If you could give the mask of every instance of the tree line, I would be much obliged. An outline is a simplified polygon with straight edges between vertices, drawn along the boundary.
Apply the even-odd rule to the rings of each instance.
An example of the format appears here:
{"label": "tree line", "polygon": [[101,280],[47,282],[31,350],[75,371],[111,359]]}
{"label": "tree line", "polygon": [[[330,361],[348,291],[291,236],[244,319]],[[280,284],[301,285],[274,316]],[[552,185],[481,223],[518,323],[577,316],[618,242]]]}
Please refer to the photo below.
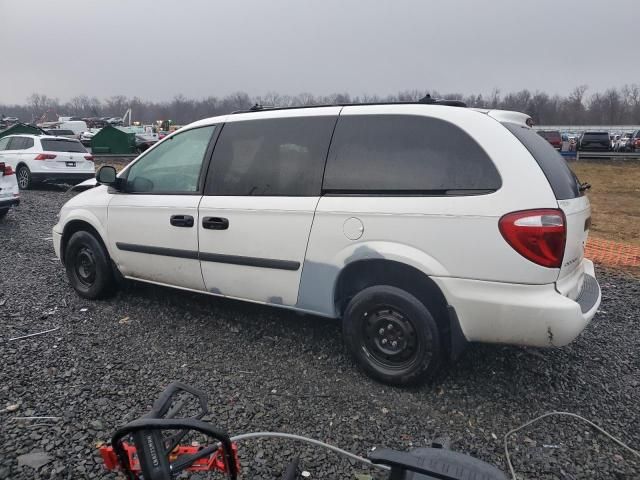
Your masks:
{"label": "tree line", "polygon": [[504,94],[496,89],[488,95],[466,95],[458,93],[443,94],[437,91],[413,90],[385,96],[371,95],[352,96],[346,92],[323,96],[303,93],[294,96],[271,93],[261,96],[253,96],[240,92],[221,97],[210,96],[202,99],[190,99],[179,94],[169,101],[157,102],[117,95],[102,100],[84,95],[76,96],[65,102],[40,93],[34,93],[21,105],[0,105],[0,115],[18,117],[22,122],[32,123],[57,120],[57,116],[100,117],[120,117],[131,107],[134,120],[149,123],[159,120],[171,120],[177,124],[184,124],[203,118],[247,109],[256,104],[267,106],[298,106],[324,104],[415,101],[429,94],[434,98],[440,98],[464,101],[469,107],[493,108],[519,111],[529,114],[537,125],[605,125],[640,124],[640,84],[632,84],[599,92],[589,93],[587,85],[576,86],[567,96],[551,95],[544,92],[524,90]]}

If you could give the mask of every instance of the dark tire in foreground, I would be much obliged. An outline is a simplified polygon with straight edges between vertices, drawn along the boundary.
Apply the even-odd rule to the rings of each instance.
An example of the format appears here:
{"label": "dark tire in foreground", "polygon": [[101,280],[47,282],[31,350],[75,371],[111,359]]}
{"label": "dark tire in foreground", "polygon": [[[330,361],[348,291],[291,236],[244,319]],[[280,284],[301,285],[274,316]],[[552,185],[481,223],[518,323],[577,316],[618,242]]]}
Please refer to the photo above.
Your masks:
{"label": "dark tire in foreground", "polygon": [[426,381],[436,373],[441,363],[442,353],[440,332],[432,315],[422,302],[407,292],[396,287],[381,285],[366,288],[352,298],[343,314],[343,330],[345,342],[358,364],[366,374],[383,383],[394,385],[411,385]]}
{"label": "dark tire in foreground", "polygon": [[72,286],[81,297],[90,299],[103,298],[113,293],[115,285],[115,281],[108,254],[102,244],[92,233],[85,231],[78,231],[72,235],[67,244],[65,252],[65,264],[67,275]]}
{"label": "dark tire in foreground", "polygon": [[27,190],[31,188],[33,184],[30,169],[24,165],[22,165],[17,169],[16,173],[19,189],[23,190]]}

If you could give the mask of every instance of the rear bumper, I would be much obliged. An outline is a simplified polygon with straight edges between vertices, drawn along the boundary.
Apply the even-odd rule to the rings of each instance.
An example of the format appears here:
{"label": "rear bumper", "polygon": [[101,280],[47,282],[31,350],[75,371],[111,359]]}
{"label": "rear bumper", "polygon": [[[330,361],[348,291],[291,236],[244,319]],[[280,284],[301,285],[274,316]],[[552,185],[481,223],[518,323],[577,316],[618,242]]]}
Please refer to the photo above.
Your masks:
{"label": "rear bumper", "polygon": [[88,171],[86,172],[32,172],[31,176],[33,181],[38,182],[50,182],[54,183],[58,182],[63,183],[78,183],[96,176],[94,171]]}
{"label": "rear bumper", "polygon": [[600,304],[601,298],[600,288],[596,279],[592,262],[584,260],[585,275],[582,289],[577,298],[573,300],[559,293],[554,284],[536,285],[513,284],[441,277],[433,278],[443,291],[449,304],[455,308],[464,337],[469,341],[492,343],[502,343],[542,347],[547,346],[564,346],[576,338],[584,329],[594,316]]}
{"label": "rear bumper", "polygon": [[20,200],[18,196],[18,198],[13,198],[5,199],[1,199],[0,202],[0,210],[8,209],[8,208],[17,206],[20,204]]}

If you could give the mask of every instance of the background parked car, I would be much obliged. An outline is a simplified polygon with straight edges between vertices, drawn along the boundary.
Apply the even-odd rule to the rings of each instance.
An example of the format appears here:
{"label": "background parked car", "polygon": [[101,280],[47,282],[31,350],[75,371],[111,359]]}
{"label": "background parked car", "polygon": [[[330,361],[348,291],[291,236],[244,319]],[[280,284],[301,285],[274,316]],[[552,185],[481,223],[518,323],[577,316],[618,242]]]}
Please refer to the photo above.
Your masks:
{"label": "background parked car", "polygon": [[640,152],[640,130],[636,130],[629,139],[627,143],[627,147],[628,151],[635,152]]}
{"label": "background parked car", "polygon": [[628,151],[628,145],[630,140],[633,136],[633,132],[626,132],[621,135],[619,139],[615,142],[614,147],[614,151],[618,151],[623,152]]}
{"label": "background parked car", "polygon": [[72,138],[76,138],[76,134],[71,130],[65,129],[47,129],[46,132],[48,135],[61,137]]}
{"label": "background parked car", "polygon": [[621,135],[619,134],[610,134],[610,149],[613,150],[614,150],[616,144],[619,139],[620,139]]}
{"label": "background parked car", "polygon": [[11,207],[17,206],[20,202],[19,194],[19,190],[16,178],[15,172],[11,166],[3,162],[0,162],[0,220],[7,214]]}
{"label": "background parked car", "polygon": [[539,130],[537,133],[548,141],[552,146],[558,150],[560,150],[562,146],[562,138],[560,132],[556,130]]}
{"label": "background parked car", "polygon": [[586,131],[581,136],[578,143],[578,151],[610,151],[610,142],[609,133],[605,131]]}
{"label": "background parked car", "polygon": [[80,137],[80,141],[84,146],[88,147],[91,145],[91,141],[95,134],[101,130],[102,129],[99,128],[95,129],[91,129],[81,133]]}
{"label": "background parked car", "polygon": [[92,157],[78,140],[63,137],[26,135],[10,135],[0,139],[0,162],[4,162],[16,172],[19,189],[29,189],[37,182],[77,183],[95,176],[95,167]]}

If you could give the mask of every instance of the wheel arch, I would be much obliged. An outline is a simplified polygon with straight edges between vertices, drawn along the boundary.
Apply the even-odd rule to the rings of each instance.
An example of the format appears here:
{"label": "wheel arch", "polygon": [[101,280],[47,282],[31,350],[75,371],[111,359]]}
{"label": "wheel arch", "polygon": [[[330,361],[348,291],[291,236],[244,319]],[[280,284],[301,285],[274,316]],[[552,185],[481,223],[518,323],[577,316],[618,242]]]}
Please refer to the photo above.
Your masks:
{"label": "wheel arch", "polygon": [[402,289],[415,297],[424,304],[433,316],[441,333],[443,344],[448,354],[452,353],[452,341],[457,334],[455,313],[449,305],[445,296],[439,287],[427,274],[415,267],[399,261],[380,258],[358,260],[346,265],[339,273],[335,283],[333,295],[335,311],[341,317],[350,299],[360,291],[375,285],[387,285]]}
{"label": "wheel arch", "polygon": [[63,264],[65,261],[66,248],[69,240],[73,234],[79,231],[87,231],[93,234],[100,243],[109,257],[110,257],[108,249],[101,233],[90,222],[85,219],[73,219],[66,223],[62,234],[60,246],[60,257]]}

